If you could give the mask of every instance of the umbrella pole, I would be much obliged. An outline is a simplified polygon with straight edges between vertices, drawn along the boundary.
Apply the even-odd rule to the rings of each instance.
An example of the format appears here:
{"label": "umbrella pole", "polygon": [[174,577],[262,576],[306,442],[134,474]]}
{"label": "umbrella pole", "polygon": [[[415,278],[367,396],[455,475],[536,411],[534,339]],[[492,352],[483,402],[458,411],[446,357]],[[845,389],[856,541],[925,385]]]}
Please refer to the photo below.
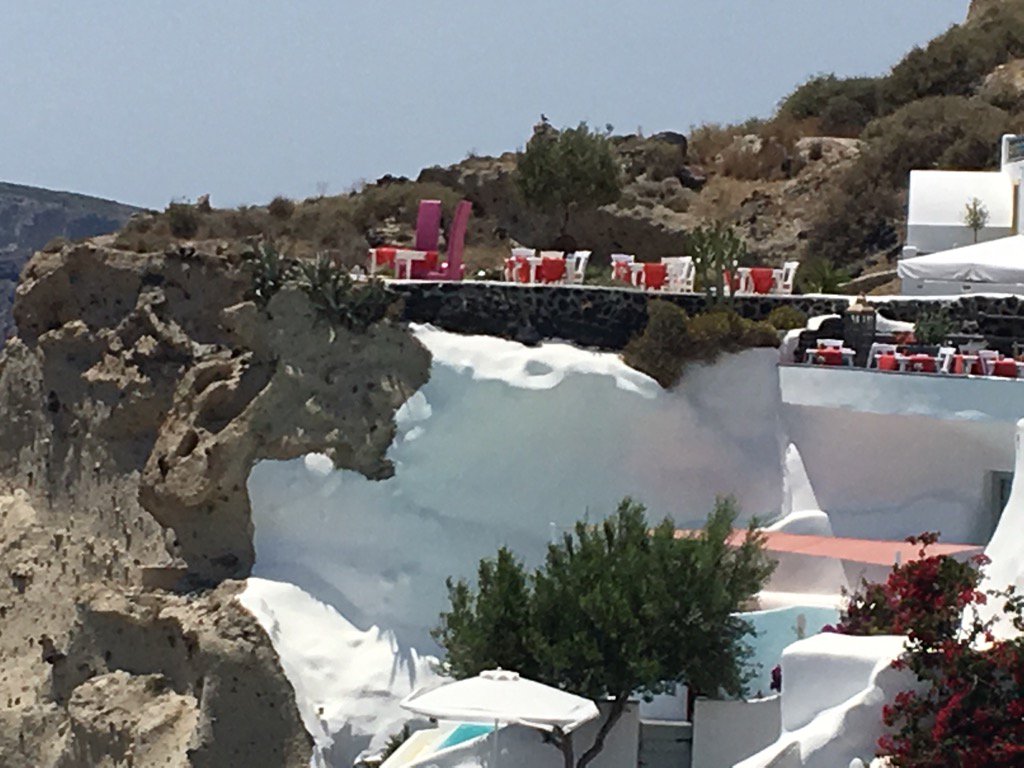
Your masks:
{"label": "umbrella pole", "polygon": [[497,768],[498,754],[498,720],[495,720],[494,727],[492,753],[493,751],[492,764],[492,768]]}

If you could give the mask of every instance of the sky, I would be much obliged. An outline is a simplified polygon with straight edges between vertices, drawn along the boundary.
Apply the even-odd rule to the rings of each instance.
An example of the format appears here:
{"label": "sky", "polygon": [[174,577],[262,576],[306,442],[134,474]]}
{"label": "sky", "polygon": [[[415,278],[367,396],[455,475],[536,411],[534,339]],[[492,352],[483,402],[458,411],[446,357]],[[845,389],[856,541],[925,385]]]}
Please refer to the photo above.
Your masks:
{"label": "sky", "polygon": [[908,51],[963,20],[969,0],[505,0],[250,0],[178,0],[158,3],[133,0],[0,0],[0,180],[84,193],[154,208],[209,192],[214,206],[265,203],[278,194],[302,198],[324,191],[334,194],[387,173],[414,176],[424,166],[455,163],[470,153],[494,154],[522,147],[542,112],[556,125],[613,125],[617,132],[687,131],[693,125],[768,115],[789,91],[815,73],[882,74]]}

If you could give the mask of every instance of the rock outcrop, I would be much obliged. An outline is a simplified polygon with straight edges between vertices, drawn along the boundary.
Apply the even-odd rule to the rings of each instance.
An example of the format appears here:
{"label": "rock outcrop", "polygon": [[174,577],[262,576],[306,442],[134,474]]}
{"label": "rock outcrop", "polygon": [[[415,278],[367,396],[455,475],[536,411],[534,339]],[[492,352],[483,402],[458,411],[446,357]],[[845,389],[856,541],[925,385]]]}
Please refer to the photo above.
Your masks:
{"label": "rock outcrop", "polygon": [[0,765],[60,766],[306,766],[312,749],[295,707],[294,695],[262,629],[233,597],[254,560],[246,481],[252,464],[263,457],[290,458],[314,450],[330,455],[337,464],[379,478],[391,471],[384,454],[394,432],[393,411],[428,378],[429,354],[403,327],[384,321],[359,334],[322,322],[302,290],[287,286],[262,308],[245,299],[251,283],[238,249],[216,244],[143,254],[118,251],[108,237],[36,256],[25,269],[14,309],[21,334],[7,343],[0,365],[0,563],[5,574],[0,584]]}
{"label": "rock outcrop", "polygon": [[72,193],[47,190],[28,186],[0,182],[0,339],[9,337],[14,331],[11,312],[15,289],[21,269],[33,253],[55,238],[62,237],[70,240],[108,234],[120,228],[139,209],[120,203]]}

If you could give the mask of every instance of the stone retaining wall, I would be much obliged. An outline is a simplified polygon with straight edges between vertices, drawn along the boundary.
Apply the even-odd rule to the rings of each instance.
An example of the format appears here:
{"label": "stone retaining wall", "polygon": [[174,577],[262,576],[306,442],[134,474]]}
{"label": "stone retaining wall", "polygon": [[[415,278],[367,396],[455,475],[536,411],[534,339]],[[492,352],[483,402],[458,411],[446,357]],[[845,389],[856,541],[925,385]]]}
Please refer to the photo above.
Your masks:
{"label": "stone retaining wall", "polygon": [[[693,315],[707,308],[703,294],[649,294],[634,290],[604,287],[528,286],[501,283],[468,281],[460,283],[428,282],[392,282],[390,287],[404,299],[404,320],[431,324],[452,332],[490,335],[532,343],[557,337],[580,345],[613,350],[622,349],[633,335],[642,331],[647,321],[646,304],[652,297],[671,301]],[[1018,297],[971,296],[953,300],[925,298],[874,303],[882,315],[892,319],[913,322],[923,314],[944,307],[953,324],[953,333],[984,335],[997,345],[1024,338],[1024,305]],[[789,304],[810,316],[842,312],[849,299],[799,296],[744,296],[733,298],[733,307],[746,318],[762,320],[777,306]]]}

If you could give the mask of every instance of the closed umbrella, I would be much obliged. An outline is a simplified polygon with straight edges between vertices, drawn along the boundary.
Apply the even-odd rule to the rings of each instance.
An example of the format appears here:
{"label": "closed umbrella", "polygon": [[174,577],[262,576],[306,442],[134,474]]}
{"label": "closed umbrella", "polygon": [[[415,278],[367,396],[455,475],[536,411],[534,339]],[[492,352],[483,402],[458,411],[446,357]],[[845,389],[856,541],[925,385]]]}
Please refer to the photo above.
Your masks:
{"label": "closed umbrella", "polygon": [[415,691],[400,703],[403,708],[421,715],[441,720],[480,722],[494,722],[494,760],[497,761],[497,724],[517,724],[547,731],[557,728],[567,734],[600,714],[593,701],[532,680],[520,677],[517,672],[498,669],[483,671],[477,677],[451,682],[431,689]]}

